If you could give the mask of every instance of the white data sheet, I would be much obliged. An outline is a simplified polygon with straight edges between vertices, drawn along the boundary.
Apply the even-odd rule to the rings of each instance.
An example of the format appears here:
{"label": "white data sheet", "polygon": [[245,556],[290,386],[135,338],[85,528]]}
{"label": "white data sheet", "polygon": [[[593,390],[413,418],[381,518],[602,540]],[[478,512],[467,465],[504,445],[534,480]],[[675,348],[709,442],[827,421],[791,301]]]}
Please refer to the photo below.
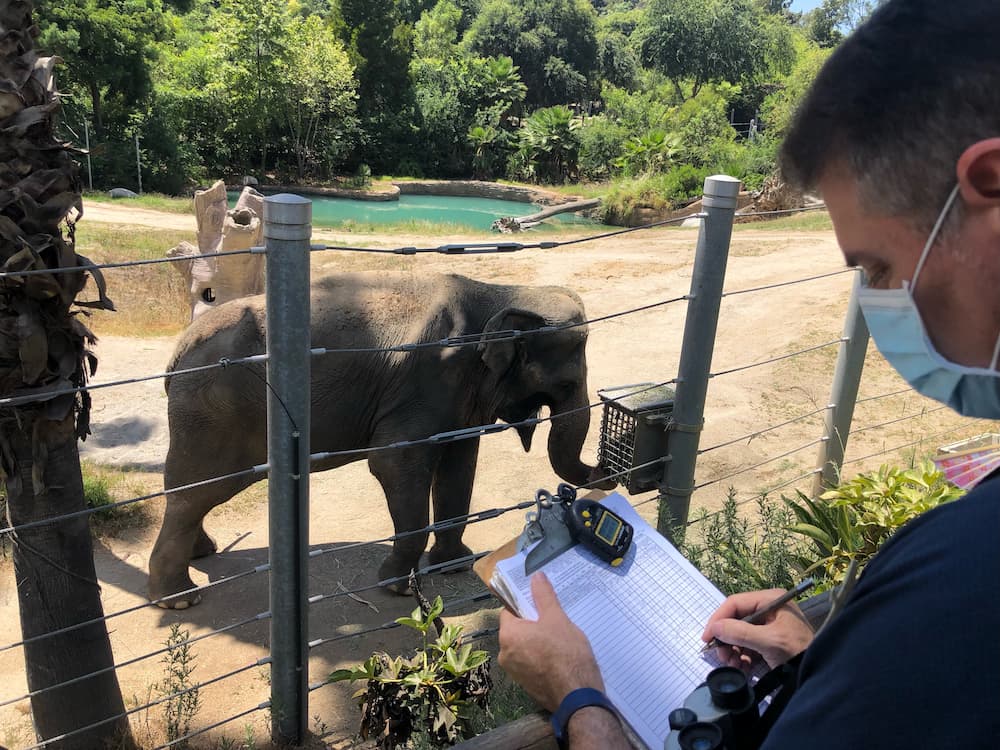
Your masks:
{"label": "white data sheet", "polygon": [[[602,502],[634,527],[634,542],[623,563],[615,569],[578,545],[543,567],[570,619],[588,636],[604,678],[607,693],[634,731],[651,750],[660,750],[669,731],[668,716],[718,663],[713,656],[702,654],[700,636],[708,619],[726,597],[656,531],[637,514],[626,499],[616,492]],[[526,551],[497,563],[493,587],[505,589],[518,613],[529,619],[538,619],[530,594],[530,582],[523,569]]]}

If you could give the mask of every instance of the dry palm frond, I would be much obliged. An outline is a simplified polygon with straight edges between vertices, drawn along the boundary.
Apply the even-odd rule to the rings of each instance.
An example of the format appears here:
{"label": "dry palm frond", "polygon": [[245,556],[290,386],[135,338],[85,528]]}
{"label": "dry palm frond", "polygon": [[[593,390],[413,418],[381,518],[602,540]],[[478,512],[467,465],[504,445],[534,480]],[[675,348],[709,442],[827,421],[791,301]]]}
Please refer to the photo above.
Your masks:
{"label": "dry palm frond", "polygon": [[[0,272],[15,272],[70,268],[81,270],[0,278],[0,397],[31,395],[39,400],[21,407],[0,407],[0,475],[9,481],[17,481],[7,440],[8,428],[23,428],[28,413],[37,421],[62,424],[74,409],[76,435],[83,439],[89,432],[89,395],[82,393],[45,396],[55,391],[83,386],[96,367],[96,359],[87,347],[96,339],[80,318],[84,307],[114,310],[102,277],[87,259],[75,253],[74,225],[83,212],[76,152],[54,136],[54,121],[60,105],[52,74],[59,58],[38,56],[33,48],[37,29],[31,22],[32,4],[26,0],[0,3]],[[91,276],[99,298],[92,302],[76,302],[76,298]],[[44,430],[35,422],[35,458],[44,457]],[[35,493],[40,491],[43,466],[36,466]]]}

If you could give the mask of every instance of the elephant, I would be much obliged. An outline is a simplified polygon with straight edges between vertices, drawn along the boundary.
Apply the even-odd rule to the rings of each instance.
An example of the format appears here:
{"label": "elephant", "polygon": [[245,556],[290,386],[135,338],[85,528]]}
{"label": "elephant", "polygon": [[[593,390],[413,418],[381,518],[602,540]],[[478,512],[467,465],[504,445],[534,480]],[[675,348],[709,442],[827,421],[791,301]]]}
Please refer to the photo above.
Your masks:
{"label": "elephant", "polygon": [[[380,272],[333,275],[316,280],[311,287],[311,346],[338,349],[379,348],[471,335],[472,346],[375,353],[341,354],[312,357],[310,450],[314,453],[368,448],[501,421],[514,424],[535,417],[544,405],[553,417],[547,451],[553,471],[568,483],[613,488],[598,468],[584,463],[580,456],[590,424],[585,350],[588,333],[581,299],[567,288],[494,285],[453,274],[412,275]],[[266,393],[260,364],[236,365],[176,375],[176,371],[265,352],[265,297],[256,296],[231,301],[204,313],[182,335],[167,373],[169,444],[164,473],[165,488],[179,487],[263,464],[266,460]],[[342,456],[314,462],[312,471],[332,469],[362,458],[383,488],[396,534],[427,527],[431,495],[436,522],[468,514],[478,458],[479,438],[462,441]],[[194,587],[187,571],[191,558],[212,554],[217,548],[203,528],[204,515],[262,477],[249,475],[167,494],[164,519],[149,562],[149,598],[179,609],[198,603],[198,595],[171,596]],[[378,571],[379,581],[406,576],[426,549],[428,533],[399,538]],[[428,557],[432,565],[469,556],[461,527],[438,531]],[[503,331],[528,331],[554,325],[557,330],[513,338],[494,335]],[[530,450],[534,426],[516,426],[525,451]],[[386,587],[406,594],[406,583]],[[218,435],[240,435],[238,440],[219,440]]]}

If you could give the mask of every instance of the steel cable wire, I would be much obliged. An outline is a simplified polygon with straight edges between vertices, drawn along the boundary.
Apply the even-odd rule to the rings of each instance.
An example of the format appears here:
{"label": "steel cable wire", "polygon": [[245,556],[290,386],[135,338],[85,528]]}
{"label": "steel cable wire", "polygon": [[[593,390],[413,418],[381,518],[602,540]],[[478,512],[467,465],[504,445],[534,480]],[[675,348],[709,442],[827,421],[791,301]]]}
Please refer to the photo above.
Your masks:
{"label": "steel cable wire", "polygon": [[806,420],[835,408],[835,403],[815,410],[811,412],[778,424],[744,435],[740,437],[699,450],[698,455],[704,454],[740,443],[744,441],[749,441],[757,437]]}
{"label": "steel cable wire", "polygon": [[136,713],[156,706],[165,702],[238,675],[271,662],[271,657],[264,657],[255,662],[206,680],[200,683],[159,698],[155,700],[85,726],[48,739],[24,749],[25,750],[39,750],[55,742],[59,742],[77,735],[129,716]]}
{"label": "steel cable wire", "polygon": [[939,407],[931,409],[925,409],[919,412],[879,423],[866,426],[851,430],[851,436],[899,423],[927,416],[951,408],[945,405]]}
{"label": "steel cable wire", "polygon": [[803,445],[773,457],[761,462],[726,475],[694,486],[694,491],[723,482],[746,473],[757,469],[816,445],[828,441],[829,437],[823,437],[811,441]]}
{"label": "steel cable wire", "polygon": [[842,337],[831,341],[794,352],[751,364],[732,368],[712,373],[708,377],[709,379],[745,371],[793,358],[815,351],[819,350],[848,341],[848,338]]}
{"label": "steel cable wire", "polygon": [[20,271],[10,271],[0,272],[0,280],[27,277],[39,275],[81,272],[85,273],[94,270],[106,270],[169,263],[184,262],[202,259],[259,254],[263,254],[267,251],[262,247],[255,247],[250,249],[170,257],[112,262],[106,263],[90,263],[83,265],[45,269],[31,269]]}
{"label": "steel cable wire", "polygon": [[[530,508],[536,505],[535,499],[508,506],[476,511],[465,515],[433,523],[419,529],[399,533],[377,539],[350,543],[341,546],[312,550],[309,554],[310,559],[344,551],[393,542],[415,535],[443,531],[474,524],[500,517],[508,513]],[[259,573],[270,571],[270,563],[264,563],[253,568],[198,586],[106,615],[32,637],[0,647],[0,652],[67,633],[124,615],[169,602],[179,597],[197,593]],[[577,486],[576,490],[583,490],[607,480],[619,478],[633,472],[668,462],[671,457],[665,456],[626,470],[610,474],[586,484]]]}
{"label": "steel cable wire", "polygon": [[20,701],[36,697],[50,691],[63,688],[115,670],[127,667],[152,657],[168,653],[181,646],[192,644],[205,639],[230,632],[246,625],[265,620],[271,618],[271,612],[267,611],[220,628],[201,634],[187,638],[171,646],[167,646],[159,649],[68,680],[31,691],[21,696],[0,702],[0,708]]}
{"label": "steel cable wire", "polygon": [[[385,347],[352,347],[337,348],[315,347],[310,349],[310,355],[315,357],[339,354],[382,354],[405,353],[427,349],[443,349],[476,346],[485,343],[498,343],[533,336],[546,335],[599,323],[643,312],[688,300],[688,295],[646,304],[637,307],[574,323],[523,330],[513,329],[486,333],[480,332],[428,342],[414,342]],[[67,388],[53,389],[32,389],[32,392],[0,398],[0,408],[13,407],[50,400],[56,397],[193,374],[216,369],[225,369],[233,366],[266,363],[269,356],[265,353],[238,357],[225,357],[215,363],[154,374]]]}

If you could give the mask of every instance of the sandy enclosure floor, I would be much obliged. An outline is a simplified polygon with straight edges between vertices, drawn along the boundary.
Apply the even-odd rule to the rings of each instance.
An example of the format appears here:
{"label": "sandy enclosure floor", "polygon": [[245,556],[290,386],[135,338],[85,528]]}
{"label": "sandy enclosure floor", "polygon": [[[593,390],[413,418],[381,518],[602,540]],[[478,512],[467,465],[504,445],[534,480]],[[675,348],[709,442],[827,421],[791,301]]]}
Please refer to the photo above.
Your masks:
{"label": "sandy enclosure floor", "polygon": [[[687,294],[697,230],[653,230],[554,250],[532,250],[504,256],[452,257],[435,256],[401,259],[415,273],[447,270],[498,283],[560,284],[578,291],[591,318]],[[850,273],[765,292],[732,296],[723,301],[713,369],[727,370],[839,339],[851,277]],[[331,551],[311,560],[311,594],[333,593],[373,584],[386,544],[336,552],[337,546],[387,536],[393,532],[382,492],[363,462],[312,477],[311,546]],[[709,447],[821,408],[828,403],[837,346],[829,346],[800,357],[714,379],[710,385],[702,447]],[[167,445],[166,400],[160,380],[94,392],[93,435],[81,448],[82,457],[102,464],[125,465],[144,471],[150,489],[158,489]],[[676,376],[686,305],[676,304],[592,326],[588,348],[590,390],[646,381],[664,381]],[[822,436],[821,415],[704,455],[698,467],[697,482],[707,482],[788,452],[787,456],[694,493],[693,508],[718,508],[731,484],[742,500],[815,469],[817,446],[792,451]],[[199,607],[177,613],[149,607],[108,621],[117,662],[130,660],[163,646],[173,622],[198,635],[247,619],[268,610],[267,574],[257,574],[211,589]],[[726,282],[727,290],[739,290],[836,271],[843,266],[832,232],[785,232],[756,229],[736,232]],[[541,426],[530,454],[525,454],[513,432],[483,440],[472,508],[479,511],[530,499],[537,488],[556,485],[544,451],[548,429]],[[199,584],[260,566],[267,557],[267,508],[264,482],[210,514],[205,524],[223,552],[195,563],[193,577]],[[147,563],[163,500],[150,501],[151,524],[98,544],[97,565],[107,614],[144,602]],[[848,461],[927,438],[892,455],[902,458],[986,430],[989,426],[940,412],[859,433],[850,440]],[[311,638],[330,638],[387,623],[413,608],[413,602],[375,590],[360,594],[364,602],[340,596],[311,608]],[[195,643],[196,679],[202,680],[249,665],[267,654],[268,622],[259,621]],[[163,371],[174,340],[106,337],[98,344],[99,382]],[[235,677],[205,688],[195,726],[205,726],[256,705],[268,697],[268,668],[255,666]],[[411,634],[391,629],[313,649],[309,680],[320,681],[335,668],[359,662],[379,648],[397,654],[417,644]],[[359,721],[347,685],[335,685],[314,691],[310,707],[314,730],[326,737],[313,746],[347,747]],[[184,229],[195,227],[192,217],[89,203],[84,220]],[[120,669],[119,678],[129,706],[147,702],[164,673],[159,656]],[[934,407],[912,394],[858,404],[855,425],[875,425]],[[464,540],[476,551],[491,549],[521,531],[523,515],[511,514],[469,527]],[[15,748],[31,745],[27,701],[0,709],[0,745]],[[262,711],[215,730],[195,747],[211,747],[224,736],[241,740],[252,730],[259,748],[266,746],[268,714]],[[7,643],[20,637],[12,567],[0,566],[0,627]],[[0,702],[26,693],[21,649],[0,652]],[[860,395],[866,398],[904,388],[874,350],[870,353]],[[482,590],[471,572],[427,579],[427,593],[454,600]],[[471,631],[496,625],[496,604],[489,601],[457,609],[457,619]],[[392,245],[423,243],[419,237],[322,234],[319,239]],[[135,718],[139,738],[160,732],[160,712],[156,708]],[[320,252],[314,256],[314,275],[336,272],[346,257]],[[599,414],[595,412],[587,452],[592,460],[597,445]],[[878,457],[848,466],[848,473],[880,464]],[[655,519],[655,502],[640,508],[645,517]],[[481,641],[495,651],[495,639]]]}

